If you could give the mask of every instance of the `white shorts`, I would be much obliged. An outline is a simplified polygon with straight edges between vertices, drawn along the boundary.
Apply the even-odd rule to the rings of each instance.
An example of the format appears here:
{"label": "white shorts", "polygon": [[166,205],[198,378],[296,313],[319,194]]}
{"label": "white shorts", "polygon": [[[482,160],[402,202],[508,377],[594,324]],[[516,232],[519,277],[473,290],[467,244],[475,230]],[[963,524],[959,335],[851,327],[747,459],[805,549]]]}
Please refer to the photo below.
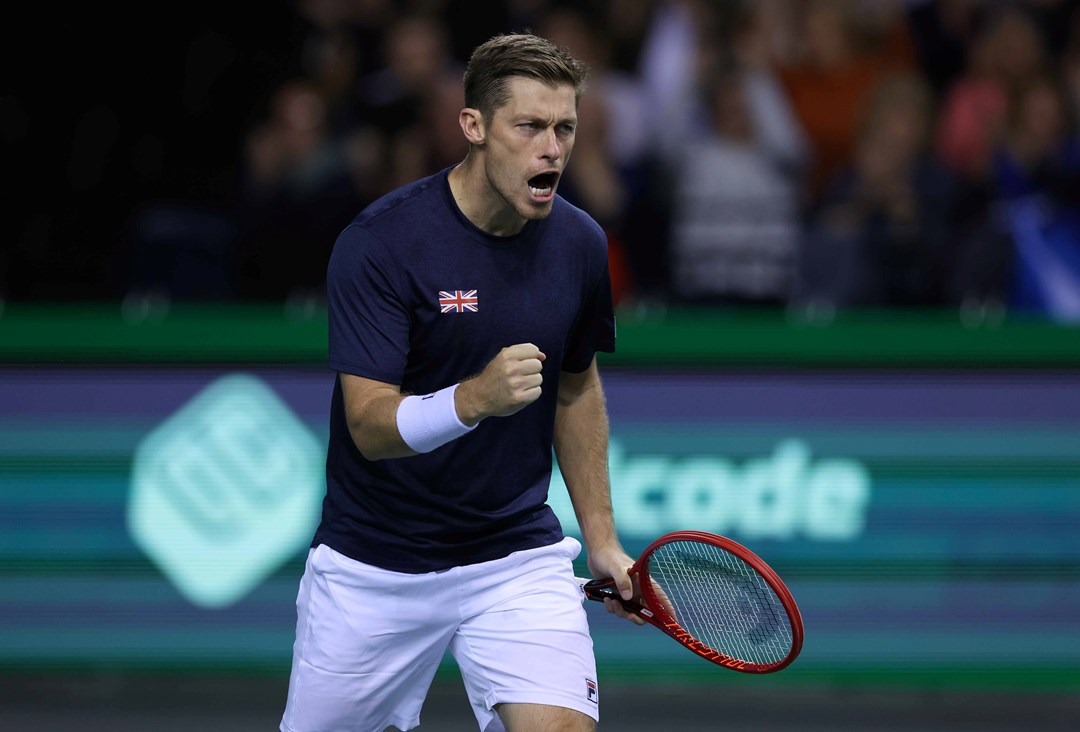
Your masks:
{"label": "white shorts", "polygon": [[425,574],[396,573],[358,562],[322,545],[310,551],[297,598],[297,626],[287,704],[280,726],[282,732],[381,732],[392,725],[406,731],[419,725],[421,708],[439,664],[449,649],[459,668],[480,730],[494,722],[496,703],[532,703],[572,708],[598,720],[598,698],[595,659],[582,596],[571,565],[582,545],[569,536],[557,544],[513,553],[502,559]]}

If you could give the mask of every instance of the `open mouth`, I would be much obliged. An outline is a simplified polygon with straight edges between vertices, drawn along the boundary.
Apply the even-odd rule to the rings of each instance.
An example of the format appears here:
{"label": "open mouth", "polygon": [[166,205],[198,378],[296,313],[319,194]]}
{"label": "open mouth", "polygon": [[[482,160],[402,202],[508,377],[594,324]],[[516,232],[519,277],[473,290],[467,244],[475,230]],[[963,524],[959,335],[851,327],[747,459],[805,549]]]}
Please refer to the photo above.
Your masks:
{"label": "open mouth", "polygon": [[535,199],[542,200],[546,200],[552,197],[556,181],[558,177],[556,173],[542,173],[529,179],[528,184],[530,192]]}

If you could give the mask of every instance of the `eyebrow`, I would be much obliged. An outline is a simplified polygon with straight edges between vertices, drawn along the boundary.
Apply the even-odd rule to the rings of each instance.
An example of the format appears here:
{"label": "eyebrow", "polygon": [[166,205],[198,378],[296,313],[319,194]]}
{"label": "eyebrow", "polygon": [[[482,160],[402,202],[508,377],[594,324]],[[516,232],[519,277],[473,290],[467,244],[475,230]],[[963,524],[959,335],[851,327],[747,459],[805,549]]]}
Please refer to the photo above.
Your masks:
{"label": "eyebrow", "polygon": [[[546,115],[523,112],[510,117],[513,122],[547,122]],[[578,117],[576,115],[572,117],[565,117],[559,118],[554,121],[555,125],[564,124],[576,125],[578,121]]]}

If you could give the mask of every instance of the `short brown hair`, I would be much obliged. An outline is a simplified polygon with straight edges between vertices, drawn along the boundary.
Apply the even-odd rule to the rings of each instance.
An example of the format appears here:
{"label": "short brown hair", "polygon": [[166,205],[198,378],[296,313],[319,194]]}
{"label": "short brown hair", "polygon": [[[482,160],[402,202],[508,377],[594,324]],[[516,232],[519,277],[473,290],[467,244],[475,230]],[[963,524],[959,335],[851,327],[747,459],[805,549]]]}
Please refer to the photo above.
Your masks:
{"label": "short brown hair", "polygon": [[575,100],[579,101],[584,92],[588,66],[574,57],[565,49],[544,38],[526,32],[498,34],[480,45],[473,51],[464,72],[464,100],[467,107],[478,109],[486,120],[490,120],[493,112],[508,101],[507,80],[512,77],[526,77],[554,86],[567,83],[575,88]]}

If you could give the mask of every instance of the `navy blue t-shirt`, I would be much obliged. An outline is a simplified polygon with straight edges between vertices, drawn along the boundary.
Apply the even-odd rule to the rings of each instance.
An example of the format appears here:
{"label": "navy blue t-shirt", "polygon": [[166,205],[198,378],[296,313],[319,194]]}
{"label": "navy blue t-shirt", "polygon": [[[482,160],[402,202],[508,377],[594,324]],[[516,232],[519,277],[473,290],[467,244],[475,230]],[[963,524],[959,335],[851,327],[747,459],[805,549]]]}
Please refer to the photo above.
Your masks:
{"label": "navy blue t-shirt", "polygon": [[336,379],[331,408],[326,491],[321,522],[311,546],[325,544],[356,560],[400,572],[419,573],[495,559],[515,551],[554,543],[564,536],[556,516],[546,504],[552,465],[552,443],[559,373],[585,371],[597,351],[614,351],[615,328],[604,231],[589,215],[558,197],[548,219],[529,221],[518,235],[498,238],[481,231],[460,212],[450,193],[447,169],[388,194],[362,211],[337,239],[328,266],[329,365],[333,370],[401,386],[403,393],[427,394],[477,375],[503,347],[533,342],[544,353],[542,397],[511,416],[487,418],[469,433],[430,452],[402,458],[368,461],[357,450],[347,427],[340,381]]}

